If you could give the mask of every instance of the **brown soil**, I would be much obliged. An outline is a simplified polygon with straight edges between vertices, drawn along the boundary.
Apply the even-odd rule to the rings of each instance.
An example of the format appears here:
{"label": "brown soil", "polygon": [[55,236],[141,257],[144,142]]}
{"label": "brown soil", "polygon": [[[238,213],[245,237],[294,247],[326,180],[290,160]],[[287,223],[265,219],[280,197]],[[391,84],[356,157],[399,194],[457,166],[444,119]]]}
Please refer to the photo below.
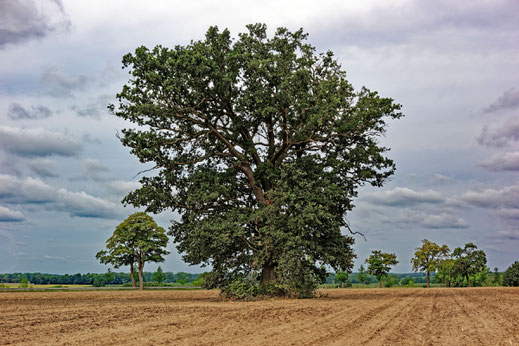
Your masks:
{"label": "brown soil", "polygon": [[233,302],[219,300],[217,291],[153,291],[35,292],[0,292],[0,344],[60,344],[191,345],[370,345],[519,345],[519,288],[463,288],[455,289],[441,288],[423,289],[337,289],[320,291],[325,297],[303,300],[276,299],[252,302]]}

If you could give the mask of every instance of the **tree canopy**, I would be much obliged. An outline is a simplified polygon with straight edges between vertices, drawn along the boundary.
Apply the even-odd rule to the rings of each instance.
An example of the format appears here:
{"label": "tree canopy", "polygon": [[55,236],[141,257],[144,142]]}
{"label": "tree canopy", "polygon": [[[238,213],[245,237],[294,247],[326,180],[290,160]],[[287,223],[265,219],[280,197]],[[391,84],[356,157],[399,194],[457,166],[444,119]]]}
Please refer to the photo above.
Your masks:
{"label": "tree canopy", "polygon": [[161,267],[162,266],[159,266],[156,271],[153,275],[153,280],[157,281],[158,285],[159,285],[164,281],[166,277]]}
{"label": "tree canopy", "polygon": [[417,248],[414,257],[410,260],[413,266],[413,270],[418,271],[426,271],[427,275],[427,287],[430,288],[430,272],[436,271],[441,260],[446,258],[449,254],[450,250],[447,245],[439,245],[426,239],[423,239],[421,248]]}
{"label": "tree canopy", "polygon": [[123,67],[130,69],[131,78],[118,95],[119,104],[110,106],[114,114],[137,125],[123,130],[119,138],[142,163],[152,163],[152,174],[141,179],[142,187],[127,195],[123,202],[157,213],[167,209],[178,212],[182,219],[173,223],[169,231],[185,261],[194,264],[211,265],[213,269],[206,282],[225,289],[233,281],[247,278],[257,279],[261,286],[280,283],[286,290],[307,294],[313,292],[317,278],[324,279],[327,274],[322,265],[329,265],[336,270],[351,271],[354,256],[352,236],[340,232],[350,229],[344,217],[352,208],[359,187],[365,184],[380,186],[395,170],[394,162],[384,155],[389,149],[378,144],[378,137],[384,133],[389,119],[401,118],[400,105],[365,88],[355,91],[346,78],[346,74],[331,52],[317,54],[315,48],[306,42],[307,35],[301,30],[293,32],[281,27],[269,38],[265,24],[247,25],[248,31],[233,39],[229,31],[211,27],[203,40],[169,49],[160,45],[152,49],[141,47],[123,57]]}
{"label": "tree canopy", "polygon": [[485,252],[481,250],[477,250],[477,246],[472,243],[466,243],[463,249],[459,247],[453,251],[452,255],[454,259],[454,265],[453,269],[454,273],[461,276],[466,278],[468,287],[471,287],[470,276],[475,274],[485,269],[487,260]]}
{"label": "tree canopy", "polygon": [[110,263],[116,268],[123,265],[130,265],[132,271],[131,275],[133,281],[133,265],[137,263],[139,276],[140,289],[143,289],[143,270],[145,262],[164,262],[164,256],[170,253],[164,249],[168,242],[168,238],[164,229],[156,224],[154,220],[148,215],[142,212],[138,212],[131,215],[125,220],[117,226],[112,236],[107,240],[106,244],[107,249],[97,253],[96,257],[103,263]]}
{"label": "tree canopy", "polygon": [[519,261],[515,261],[509,268],[507,268],[503,275],[503,285],[508,286],[519,286]]}
{"label": "tree canopy", "polygon": [[365,262],[368,264],[367,273],[376,277],[379,282],[379,287],[382,287],[382,278],[389,273],[391,267],[399,263],[395,254],[391,253],[384,253],[378,250],[374,250],[370,256]]}

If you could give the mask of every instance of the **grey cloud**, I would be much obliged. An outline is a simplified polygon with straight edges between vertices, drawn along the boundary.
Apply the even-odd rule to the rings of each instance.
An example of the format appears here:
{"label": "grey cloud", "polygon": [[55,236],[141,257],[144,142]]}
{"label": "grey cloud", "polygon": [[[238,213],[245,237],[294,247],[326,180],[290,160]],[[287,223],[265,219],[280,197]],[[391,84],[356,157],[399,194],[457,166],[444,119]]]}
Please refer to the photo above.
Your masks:
{"label": "grey cloud", "polygon": [[87,159],[82,162],[83,170],[81,175],[70,178],[71,181],[85,181],[89,180],[98,182],[105,181],[109,180],[109,177],[105,174],[109,171],[108,167],[96,159]]}
{"label": "grey cloud", "polygon": [[517,152],[513,152],[501,153],[494,155],[486,161],[480,163],[480,165],[490,171],[519,171],[519,151]]}
{"label": "grey cloud", "polygon": [[108,114],[107,106],[113,99],[113,95],[99,95],[98,97],[90,100],[87,104],[83,106],[78,105],[74,105],[70,108],[79,116],[84,117],[89,117],[97,119],[100,119],[103,114]]}
{"label": "grey cloud", "polygon": [[96,181],[100,181],[108,179],[105,175],[105,173],[109,172],[109,171],[108,167],[103,164],[98,160],[94,159],[87,159],[83,161],[83,163],[84,173],[87,178]]}
{"label": "grey cloud", "polygon": [[515,220],[515,222],[519,221],[519,208],[502,208],[497,211],[497,214],[502,218],[513,221]]}
{"label": "grey cloud", "polygon": [[[480,41],[485,40],[490,45],[504,41],[495,39],[498,35],[512,41],[518,31],[515,14],[519,9],[518,3],[512,0],[496,1],[487,1],[483,0],[471,2],[471,6],[466,6],[463,2],[418,0],[407,2],[381,2],[382,5],[374,6],[361,15],[338,10],[335,19],[332,15],[327,21],[315,24],[322,27],[316,38],[327,46],[331,44],[366,47],[376,47],[413,42],[421,42],[425,39],[431,39],[438,35],[444,38],[444,42],[448,43],[450,38],[448,33],[452,30],[457,30],[457,38],[465,32],[466,38],[460,42],[466,44],[475,44],[474,33],[478,33],[478,46],[482,46]],[[455,41],[459,47],[459,41]]]}
{"label": "grey cloud", "polygon": [[518,117],[510,119],[497,128],[491,129],[487,126],[484,127],[481,134],[477,139],[477,142],[481,145],[489,146],[500,147],[510,144],[512,142],[519,141],[519,119]]}
{"label": "grey cloud", "polygon": [[94,144],[98,145],[101,144],[101,141],[97,138],[94,137],[89,133],[82,135],[82,141],[86,143]]}
{"label": "grey cloud", "polygon": [[6,207],[0,205],[0,222],[17,222],[24,221],[25,219],[24,215],[20,212],[18,211],[14,211]]}
{"label": "grey cloud", "polygon": [[52,116],[53,112],[48,108],[44,106],[33,106],[29,109],[24,108],[23,106],[17,103],[10,103],[8,110],[8,117],[14,120],[23,120],[28,119],[30,120],[47,118]]}
{"label": "grey cloud", "polygon": [[498,236],[510,240],[519,240],[519,230],[505,230],[497,232]]}
{"label": "grey cloud", "polygon": [[47,95],[55,97],[72,97],[74,91],[83,90],[88,82],[88,77],[84,75],[71,76],[64,73],[53,66],[47,66],[44,70],[40,78],[40,82],[43,88],[42,92]]}
{"label": "grey cloud", "polygon": [[42,157],[55,155],[62,156],[72,156],[78,154],[81,149],[81,145],[78,141],[60,133],[53,132],[40,128],[35,128],[29,129],[25,128],[5,127],[0,126],[0,147],[9,152],[16,155],[28,157]]}
{"label": "grey cloud", "polygon": [[137,181],[129,181],[115,180],[117,181],[113,181],[108,184],[108,188],[114,193],[124,195],[141,187],[141,183]]}
{"label": "grey cloud", "polygon": [[120,215],[115,204],[96,197],[91,196],[84,192],[71,192],[64,189],[58,190],[57,209],[68,213],[72,216],[95,218],[113,218]]}
{"label": "grey cloud", "polygon": [[418,192],[408,188],[402,188],[398,187],[392,190],[367,194],[366,193],[363,199],[373,204],[399,207],[402,206],[407,206],[425,203],[429,203],[436,204],[445,202],[445,200],[441,195],[441,194],[433,190],[429,190]]}
{"label": "grey cloud", "polygon": [[44,261],[59,262],[66,262],[70,261],[71,258],[68,256],[65,257],[55,256],[44,255],[42,258]]}
{"label": "grey cloud", "polygon": [[414,209],[410,210],[404,210],[398,213],[393,213],[390,217],[386,217],[385,221],[392,224],[399,225],[400,227],[404,226],[413,228],[420,227],[427,229],[464,229],[469,227],[469,224],[462,218],[449,211],[441,210],[434,210],[424,211]]}
{"label": "grey cloud", "polygon": [[41,206],[45,209],[65,212],[72,216],[98,218],[118,218],[121,214],[121,209],[120,205],[90,195],[84,192],[75,192],[69,191],[63,188],[57,189],[38,179],[28,178],[23,179],[12,176],[4,175],[0,175],[0,201],[12,204],[23,205],[32,204]]}
{"label": "grey cloud", "polygon": [[27,164],[30,169],[40,177],[49,178],[55,178],[60,175],[56,172],[56,164],[53,160],[42,158],[38,158],[31,160],[27,161]]}
{"label": "grey cloud", "polygon": [[484,113],[490,113],[502,110],[511,110],[519,108],[519,90],[513,88],[503,92],[505,93],[485,109],[484,108]]}
{"label": "grey cloud", "polygon": [[462,218],[452,214],[445,212],[437,214],[432,214],[434,213],[424,215],[420,222],[422,227],[430,229],[461,229],[468,228],[469,224]]}
{"label": "grey cloud", "polygon": [[501,189],[487,189],[475,191],[469,191],[463,194],[460,198],[461,200],[469,205],[478,207],[495,209],[500,208],[512,208],[514,209],[519,208],[519,185],[511,185],[513,186],[508,186]]}
{"label": "grey cloud", "polygon": [[42,38],[55,31],[64,31],[69,29],[70,25],[70,21],[66,18],[61,0],[38,0],[38,2],[31,0],[4,0],[0,2],[0,49],[9,44],[18,44],[33,39]]}
{"label": "grey cloud", "polygon": [[40,204],[54,202],[57,196],[56,191],[50,186],[39,179],[30,178],[20,179],[20,178],[8,175],[0,175],[0,200],[10,203],[19,204]]}

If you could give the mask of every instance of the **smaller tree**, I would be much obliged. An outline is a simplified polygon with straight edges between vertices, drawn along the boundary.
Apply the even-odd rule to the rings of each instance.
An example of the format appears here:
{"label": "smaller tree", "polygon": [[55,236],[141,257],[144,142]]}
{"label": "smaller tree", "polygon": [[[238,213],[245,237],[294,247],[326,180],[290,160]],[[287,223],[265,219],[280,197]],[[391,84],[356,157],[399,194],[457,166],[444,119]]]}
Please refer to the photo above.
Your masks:
{"label": "smaller tree", "polygon": [[496,286],[501,286],[502,284],[502,276],[497,267],[495,267],[492,276],[492,283]]}
{"label": "smaller tree", "polygon": [[205,287],[206,279],[207,275],[208,277],[209,272],[204,272],[200,274],[199,274],[196,279],[192,283],[193,286],[201,287]]}
{"label": "smaller tree", "polygon": [[23,288],[27,288],[29,286],[29,282],[27,277],[25,276],[24,276],[20,279],[20,283],[18,287]]}
{"label": "smaller tree", "polygon": [[163,281],[164,281],[166,277],[164,273],[163,272],[162,268],[160,266],[156,269],[158,270],[153,274],[153,280],[157,282],[159,286]]}
{"label": "smaller tree", "polygon": [[435,277],[435,279],[444,284],[448,287],[451,287],[454,282],[455,279],[454,274],[454,267],[455,263],[453,259],[444,259],[439,262],[437,269],[437,273]]}
{"label": "smaller tree", "polygon": [[164,229],[158,226],[152,218],[142,211],[131,215],[125,220],[117,226],[112,236],[107,241],[107,251],[99,251],[96,256],[102,263],[111,263],[116,268],[123,265],[130,265],[132,279],[133,277],[133,264],[136,263],[138,267],[139,281],[139,289],[143,290],[143,270],[145,262],[164,262],[164,256],[170,253],[165,250],[168,240]]}
{"label": "smaller tree", "polygon": [[177,277],[176,282],[180,283],[182,286],[186,284],[188,280],[187,281],[188,277],[187,274],[183,272],[179,272],[178,274],[177,272]]}
{"label": "smaller tree", "polygon": [[387,274],[389,275],[384,275],[383,279],[383,283],[384,287],[386,287],[390,288],[394,286],[398,283],[398,276],[397,276],[393,274]]}
{"label": "smaller tree", "polygon": [[340,271],[336,273],[335,277],[335,281],[336,283],[340,283],[342,288],[344,288],[345,283],[348,282],[349,276],[348,272]]}
{"label": "smaller tree", "polygon": [[105,279],[107,284],[110,285],[110,283],[114,278],[114,274],[110,268],[108,268],[106,274],[105,272],[104,277]]}
{"label": "smaller tree", "polygon": [[93,286],[96,287],[104,287],[105,285],[105,279],[103,275],[97,275],[94,280],[93,282]]}
{"label": "smaller tree", "polygon": [[519,262],[517,261],[516,261],[504,272],[503,277],[503,285],[506,286],[519,286]]}
{"label": "smaller tree", "polygon": [[357,275],[357,279],[358,279],[360,283],[366,283],[366,282],[368,278],[364,268],[362,264],[359,269],[359,273]]}
{"label": "smaller tree", "polygon": [[421,247],[416,249],[415,255],[411,261],[414,271],[425,271],[427,274],[427,288],[431,287],[430,286],[430,272],[434,272],[436,271],[440,261],[448,256],[450,249],[445,245],[440,246],[437,244],[426,239],[423,239]]}
{"label": "smaller tree", "polygon": [[378,250],[374,250],[368,259],[366,259],[366,263],[368,264],[367,273],[376,277],[379,282],[379,287],[382,288],[382,278],[390,271],[390,267],[395,265],[399,263],[395,254],[389,253],[384,253]]}
{"label": "smaller tree", "polygon": [[467,286],[470,287],[471,285],[470,276],[480,272],[485,269],[486,263],[486,254],[481,250],[477,250],[477,246],[472,243],[466,243],[463,249],[458,247],[454,250],[453,255],[455,260],[454,271],[456,274],[461,276],[465,278],[467,282]]}

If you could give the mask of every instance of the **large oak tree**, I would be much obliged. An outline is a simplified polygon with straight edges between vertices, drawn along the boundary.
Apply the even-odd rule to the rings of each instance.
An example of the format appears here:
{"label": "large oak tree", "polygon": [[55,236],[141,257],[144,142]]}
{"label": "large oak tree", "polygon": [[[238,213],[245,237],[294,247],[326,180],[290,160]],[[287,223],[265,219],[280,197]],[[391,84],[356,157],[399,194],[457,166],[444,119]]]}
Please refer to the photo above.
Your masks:
{"label": "large oak tree", "polygon": [[248,31],[232,39],[229,31],[211,27],[203,40],[170,49],[159,45],[150,50],[144,46],[123,57],[123,65],[130,70],[131,78],[118,95],[119,105],[111,107],[114,114],[138,125],[121,131],[120,140],[143,162],[153,162],[154,173],[141,179],[142,187],[128,195],[123,202],[144,207],[155,213],[168,209],[177,211],[182,219],[174,222],[169,231],[185,261],[194,264],[208,264],[214,268],[208,282],[225,289],[231,282],[245,277],[258,279],[262,287],[275,283],[302,294],[311,293],[316,277],[325,278],[325,264],[339,270],[350,271],[353,263],[352,236],[342,233],[349,228],[344,215],[353,208],[358,187],[367,183],[379,187],[395,170],[394,162],[383,155],[388,149],[378,144],[378,137],[385,132],[387,120],[401,117],[400,105],[365,88],[357,92],[346,79],[346,74],[331,52],[319,54],[306,41],[307,35],[301,30],[293,32],[280,27],[272,37],[268,37],[265,24],[247,25]]}

